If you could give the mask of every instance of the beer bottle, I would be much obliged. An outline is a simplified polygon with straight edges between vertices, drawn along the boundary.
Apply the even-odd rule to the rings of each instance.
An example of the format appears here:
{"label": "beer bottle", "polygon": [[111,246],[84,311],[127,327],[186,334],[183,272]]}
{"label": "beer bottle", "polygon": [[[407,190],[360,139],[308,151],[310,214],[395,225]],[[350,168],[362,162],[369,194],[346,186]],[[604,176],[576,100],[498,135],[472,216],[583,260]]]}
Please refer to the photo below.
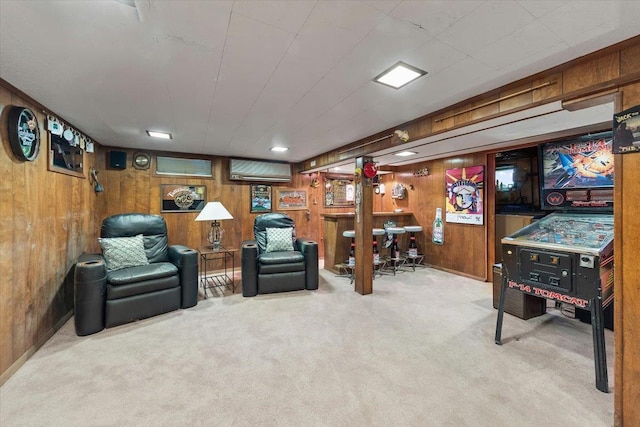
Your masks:
{"label": "beer bottle", "polygon": [[393,241],[391,250],[392,258],[396,260],[400,260],[400,252],[398,244],[398,239],[396,234],[394,234],[393,237]]}
{"label": "beer bottle", "polygon": [[350,251],[349,255],[348,262],[349,267],[354,267],[355,265],[355,242],[353,238],[351,241]]}
{"label": "beer bottle", "polygon": [[432,242],[441,246],[444,242],[444,225],[442,219],[442,212],[441,208],[436,208],[436,217],[433,223]]}
{"label": "beer bottle", "polygon": [[378,249],[377,243],[377,239],[374,238],[373,243],[373,263],[374,265],[378,265],[380,262],[380,255]]}
{"label": "beer bottle", "polygon": [[414,233],[411,233],[410,237],[409,248],[408,253],[409,257],[416,258],[418,254],[418,252],[415,235]]}

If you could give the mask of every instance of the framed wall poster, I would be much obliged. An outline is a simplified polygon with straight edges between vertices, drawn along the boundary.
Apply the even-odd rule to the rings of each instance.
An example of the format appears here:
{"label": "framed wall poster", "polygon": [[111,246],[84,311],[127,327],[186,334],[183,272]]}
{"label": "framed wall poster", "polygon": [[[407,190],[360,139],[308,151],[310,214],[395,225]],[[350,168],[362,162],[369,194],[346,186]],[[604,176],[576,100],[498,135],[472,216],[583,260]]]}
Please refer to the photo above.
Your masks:
{"label": "framed wall poster", "polygon": [[271,212],[272,208],[272,189],[271,185],[251,184],[251,202],[250,213],[266,213]]}
{"label": "framed wall poster", "polygon": [[613,136],[613,154],[623,154],[633,152],[640,152],[640,106],[635,106],[620,113],[614,114],[613,127],[614,131]]}
{"label": "framed wall poster", "polygon": [[161,212],[190,212],[201,211],[204,207],[206,203],[206,186],[200,185],[193,186],[185,185],[161,184]]}
{"label": "framed wall poster", "polygon": [[349,178],[343,177],[334,177],[336,178],[327,177],[325,179],[324,192],[324,207],[351,207],[355,206],[355,192],[354,179],[350,177]]}
{"label": "framed wall poster", "polygon": [[484,173],[484,165],[453,169],[446,170],[445,178],[446,188],[446,222],[483,225],[483,195]]}
{"label": "framed wall poster", "polygon": [[65,130],[66,136],[58,135],[48,132],[49,140],[49,149],[48,170],[78,177],[84,178],[84,157],[85,151],[79,140],[78,135],[73,133],[70,129]]}
{"label": "framed wall poster", "polygon": [[303,190],[287,188],[276,188],[276,210],[304,210],[308,208],[308,200],[307,191]]}

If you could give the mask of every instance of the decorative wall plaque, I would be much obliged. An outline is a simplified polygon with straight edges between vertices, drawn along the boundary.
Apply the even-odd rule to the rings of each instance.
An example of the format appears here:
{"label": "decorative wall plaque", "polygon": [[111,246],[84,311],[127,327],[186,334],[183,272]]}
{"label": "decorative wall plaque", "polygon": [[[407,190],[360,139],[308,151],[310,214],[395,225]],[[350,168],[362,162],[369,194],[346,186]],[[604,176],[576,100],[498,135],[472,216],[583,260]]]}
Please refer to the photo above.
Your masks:
{"label": "decorative wall plaque", "polygon": [[161,209],[162,212],[188,212],[201,211],[206,204],[206,186],[200,185],[161,184],[161,191],[162,200]]}
{"label": "decorative wall plaque", "polygon": [[7,117],[8,121],[8,135],[11,148],[15,156],[21,160],[31,161],[35,160],[39,152],[40,146],[40,139],[39,128],[36,115],[30,109],[16,106],[11,106]]}
{"label": "decorative wall plaque", "polygon": [[133,164],[134,168],[142,170],[146,170],[150,167],[151,159],[149,154],[145,153],[134,153],[133,158]]}
{"label": "decorative wall plaque", "polygon": [[351,207],[355,206],[355,186],[353,177],[325,177],[324,194],[324,207]]}

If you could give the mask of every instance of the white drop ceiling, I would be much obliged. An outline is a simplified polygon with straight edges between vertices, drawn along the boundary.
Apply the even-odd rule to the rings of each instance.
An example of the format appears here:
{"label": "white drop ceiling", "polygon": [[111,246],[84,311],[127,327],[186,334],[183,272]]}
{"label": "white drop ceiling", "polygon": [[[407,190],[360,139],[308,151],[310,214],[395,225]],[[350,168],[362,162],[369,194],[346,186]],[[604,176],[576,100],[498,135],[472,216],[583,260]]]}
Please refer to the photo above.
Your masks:
{"label": "white drop ceiling", "polygon": [[[0,77],[35,99],[106,146],[300,162],[368,136],[639,34],[640,2],[620,1],[167,1],[138,0],[102,1],[0,1]],[[533,134],[610,121],[612,112],[610,105],[570,113],[553,106],[530,119],[483,130],[472,138],[461,135],[444,135],[408,143],[419,155],[412,158],[389,157],[389,153],[375,153],[378,162],[400,164],[503,144]],[[373,77],[400,60],[427,71],[427,75],[397,90],[372,82]],[[167,141],[147,137],[146,130],[169,131],[174,138]],[[289,146],[287,153],[272,153],[271,146]]]}

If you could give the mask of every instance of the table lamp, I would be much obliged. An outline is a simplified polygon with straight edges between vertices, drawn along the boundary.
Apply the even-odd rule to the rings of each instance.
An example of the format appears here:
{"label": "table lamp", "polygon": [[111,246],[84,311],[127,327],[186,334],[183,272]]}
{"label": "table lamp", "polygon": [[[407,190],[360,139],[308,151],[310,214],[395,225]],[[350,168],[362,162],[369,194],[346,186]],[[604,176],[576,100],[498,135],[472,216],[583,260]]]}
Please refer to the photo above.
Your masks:
{"label": "table lamp", "polygon": [[208,241],[210,242],[213,249],[221,249],[221,242],[224,232],[219,222],[221,220],[233,219],[233,217],[223,205],[221,202],[208,202],[206,205],[196,218],[195,221],[212,221],[208,236]]}

